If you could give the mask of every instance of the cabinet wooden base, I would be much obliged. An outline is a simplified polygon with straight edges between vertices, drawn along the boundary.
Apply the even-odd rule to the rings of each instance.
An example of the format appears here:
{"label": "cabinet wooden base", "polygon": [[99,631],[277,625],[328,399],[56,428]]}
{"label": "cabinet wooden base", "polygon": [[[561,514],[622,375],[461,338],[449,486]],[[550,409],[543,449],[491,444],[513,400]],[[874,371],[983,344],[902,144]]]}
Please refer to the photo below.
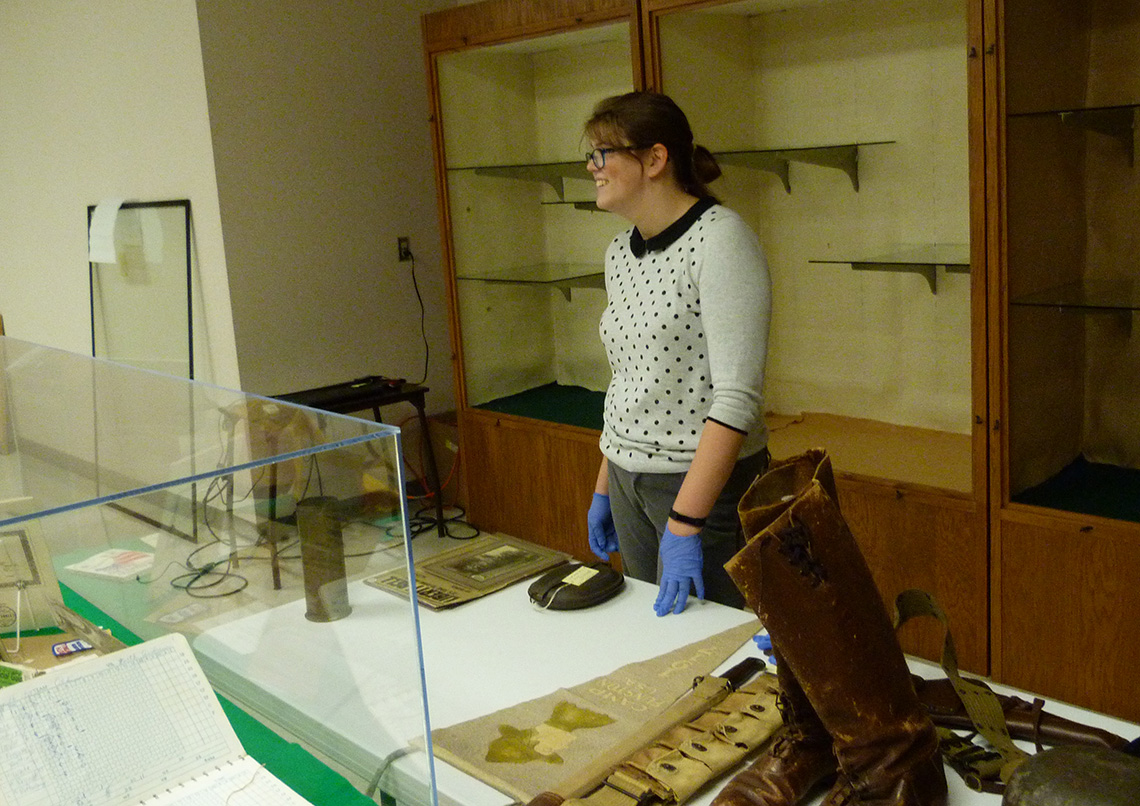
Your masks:
{"label": "cabinet wooden base", "polygon": [[596,431],[468,409],[460,413],[460,432],[469,521],[480,529],[507,533],[572,555],[581,560],[593,559],[587,544],[586,512],[593,492],[601,459]]}
{"label": "cabinet wooden base", "polygon": [[1001,573],[995,582],[994,676],[1005,683],[1130,720],[1140,720],[1140,603],[1140,590],[1134,582],[1140,577],[1140,525],[1080,516],[1055,516],[1047,510],[1012,507],[1001,515],[1000,540],[995,547],[995,562]]}
{"label": "cabinet wooden base", "polygon": [[[971,496],[963,491],[854,473],[846,462],[861,457],[855,466],[865,471],[878,461],[881,473],[904,467],[927,468],[922,478],[937,480],[936,470],[961,474],[961,465],[969,466],[969,437],[825,415],[808,415],[791,424],[772,419],[772,450],[776,456],[787,456],[808,446],[837,447],[833,454],[843,512],[870,565],[889,610],[898,591],[915,586],[933,592],[949,615],[962,668],[979,673],[988,672],[987,617],[987,548],[984,529],[976,529],[977,511]],[[586,543],[586,513],[601,459],[596,431],[470,409],[460,416],[469,518],[479,528],[518,536],[587,560],[592,558]],[[941,627],[933,622],[908,625],[900,637],[906,651],[937,661],[941,652]]]}

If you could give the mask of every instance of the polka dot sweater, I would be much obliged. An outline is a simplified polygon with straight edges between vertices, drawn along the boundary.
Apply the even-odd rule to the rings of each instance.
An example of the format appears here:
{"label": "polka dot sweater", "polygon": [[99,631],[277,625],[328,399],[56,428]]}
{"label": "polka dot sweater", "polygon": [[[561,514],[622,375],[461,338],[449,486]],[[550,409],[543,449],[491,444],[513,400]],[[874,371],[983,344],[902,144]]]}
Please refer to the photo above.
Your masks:
{"label": "polka dot sweater", "polygon": [[740,456],[750,456],[765,447],[767,435],[763,419],[762,385],[770,316],[770,283],[766,261],[756,236],[736,213],[704,198],[666,230],[646,241],[635,228],[619,235],[608,247],[605,259],[605,279],[608,301],[599,328],[612,372],[605,403],[601,450],[608,460],[630,472],[669,473],[686,471],[691,464],[706,417],[746,434]]}

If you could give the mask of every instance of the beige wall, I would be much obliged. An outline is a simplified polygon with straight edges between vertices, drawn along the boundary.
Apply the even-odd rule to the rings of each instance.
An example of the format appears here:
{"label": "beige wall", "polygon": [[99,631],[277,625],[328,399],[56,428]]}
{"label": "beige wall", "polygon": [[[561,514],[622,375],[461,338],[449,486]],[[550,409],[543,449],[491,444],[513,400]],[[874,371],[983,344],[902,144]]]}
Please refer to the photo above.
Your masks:
{"label": "beige wall", "polygon": [[447,3],[430,0],[363,0],[359,2],[242,4],[212,0],[0,0],[0,305],[9,335],[80,352],[90,350],[86,246],[86,206],[113,195],[132,199],[191,198],[212,352],[198,375],[252,392],[274,394],[376,373],[421,379],[425,354],[411,264],[396,261],[396,236],[410,236],[430,349],[429,409],[444,410],[454,406],[419,21],[421,12]]}
{"label": "beige wall", "polygon": [[199,0],[198,9],[235,323],[237,350],[246,391],[274,394],[376,373],[421,380],[424,352],[411,263],[397,261],[396,236],[410,236],[419,288],[426,307],[426,331],[431,353],[429,406],[436,411],[452,407],[453,395],[419,18],[431,0],[366,0],[319,3],[289,0],[270,4]]}
{"label": "beige wall", "polygon": [[191,199],[209,337],[200,354],[198,376],[232,387],[239,383],[203,76],[194,0],[0,0],[0,307],[9,336],[83,353],[91,352],[86,226],[87,206],[108,197],[147,200],[186,198]]}
{"label": "beige wall", "polygon": [[[921,244],[968,244],[970,219],[966,59],[966,12],[963,0],[863,0],[843,3],[799,3],[793,8],[744,18],[718,13],[675,15],[661,21],[665,43],[664,84],[690,116],[698,141],[717,151],[888,142],[859,148],[859,191],[836,169],[794,163],[790,169],[791,192],[773,175],[729,165],[712,190],[755,225],[769,263],[773,286],[773,315],[766,372],[765,404],[776,413],[821,412],[965,434],[972,430],[970,276],[937,269],[935,294],[919,273],[854,271],[849,263]],[[750,87],[751,92],[725,92],[724,86]],[[717,69],[700,69],[712,57]]]}

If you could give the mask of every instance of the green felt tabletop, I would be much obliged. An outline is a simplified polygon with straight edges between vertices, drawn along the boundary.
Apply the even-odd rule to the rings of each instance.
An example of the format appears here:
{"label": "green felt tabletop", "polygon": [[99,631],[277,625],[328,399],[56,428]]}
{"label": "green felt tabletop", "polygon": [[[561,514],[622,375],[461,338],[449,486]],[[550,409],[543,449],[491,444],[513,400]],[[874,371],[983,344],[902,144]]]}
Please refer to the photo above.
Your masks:
{"label": "green felt tabletop", "polygon": [[602,430],[605,393],[592,391],[578,386],[551,383],[481,404],[478,408],[596,430]]}

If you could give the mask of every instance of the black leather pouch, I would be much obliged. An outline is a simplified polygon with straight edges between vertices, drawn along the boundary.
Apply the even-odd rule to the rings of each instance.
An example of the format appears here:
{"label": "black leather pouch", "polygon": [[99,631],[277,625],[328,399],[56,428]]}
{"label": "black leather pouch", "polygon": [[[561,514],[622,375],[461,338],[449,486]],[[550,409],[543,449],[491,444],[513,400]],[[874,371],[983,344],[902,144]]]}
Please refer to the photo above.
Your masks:
{"label": "black leather pouch", "polygon": [[569,562],[555,567],[534,581],[528,588],[529,597],[534,604],[544,609],[557,610],[570,610],[587,608],[606,601],[618,593],[624,585],[624,577],[605,562],[585,563]]}

